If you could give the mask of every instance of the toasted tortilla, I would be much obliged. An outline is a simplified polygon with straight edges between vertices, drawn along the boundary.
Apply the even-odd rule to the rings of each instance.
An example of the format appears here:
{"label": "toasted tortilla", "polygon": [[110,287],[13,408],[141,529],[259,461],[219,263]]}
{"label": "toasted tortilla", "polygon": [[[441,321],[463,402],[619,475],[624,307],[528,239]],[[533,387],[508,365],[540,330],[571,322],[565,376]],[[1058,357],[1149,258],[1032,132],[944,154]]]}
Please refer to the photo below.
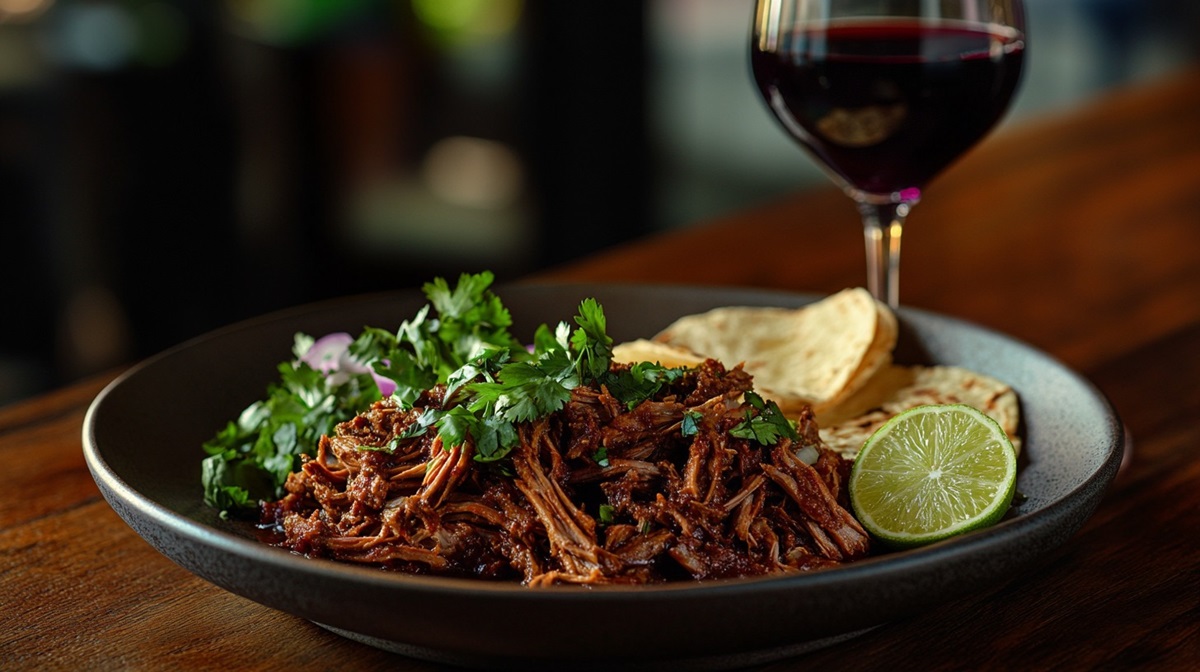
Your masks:
{"label": "toasted tortilla", "polygon": [[1010,386],[994,378],[959,367],[949,366],[890,366],[879,372],[858,392],[835,407],[828,407],[817,414],[820,436],[829,446],[848,458],[853,458],[867,439],[888,420],[901,412],[920,405],[961,403],[977,408],[995,420],[1006,433],[1019,453],[1021,446],[1019,436],[1019,407],[1017,395]]}
{"label": "toasted tortilla", "polygon": [[705,358],[684,348],[645,339],[638,339],[633,341],[618,344],[613,347],[613,361],[622,363],[653,362],[668,368],[685,367],[696,367],[704,362]]}
{"label": "toasted tortilla", "polygon": [[756,388],[766,397],[773,399],[786,411],[807,404],[818,410],[837,404],[859,389],[881,368],[889,364],[897,335],[897,323],[891,311],[862,288],[844,290],[825,299],[797,309],[758,307],[725,307],[681,318],[654,337],[655,342],[721,361],[730,367],[742,362],[746,371],[754,376]]}

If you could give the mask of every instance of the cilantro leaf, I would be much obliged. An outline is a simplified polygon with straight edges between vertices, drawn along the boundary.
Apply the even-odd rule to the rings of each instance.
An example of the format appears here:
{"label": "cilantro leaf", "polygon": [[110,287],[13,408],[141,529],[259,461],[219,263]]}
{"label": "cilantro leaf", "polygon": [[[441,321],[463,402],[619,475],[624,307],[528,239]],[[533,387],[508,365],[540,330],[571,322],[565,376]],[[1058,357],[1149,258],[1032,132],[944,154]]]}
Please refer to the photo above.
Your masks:
{"label": "cilantro leaf", "polygon": [[437,383],[438,377],[432,367],[422,365],[415,354],[399,348],[395,348],[388,352],[387,359],[376,362],[373,367],[377,373],[394,381],[396,385],[392,395],[403,408],[411,408],[425,391],[431,388]]}
{"label": "cilantro leaf", "polygon": [[612,524],[615,520],[615,507],[609,504],[600,504],[598,508],[598,518],[601,523],[606,524]]}
{"label": "cilantro leaf", "polygon": [[631,365],[628,370],[618,374],[609,374],[602,380],[610,393],[631,409],[643,401],[654,397],[666,386],[676,382],[688,371],[685,367],[669,368],[653,362],[638,362]]}
{"label": "cilantro leaf", "polygon": [[511,360],[511,351],[505,350],[490,349],[483,352],[466,364],[448,376],[446,382],[447,387],[443,397],[451,402],[461,388],[481,378],[487,382],[494,382],[496,372]]}
{"label": "cilantro leaf", "polygon": [[472,433],[473,426],[479,421],[475,415],[465,407],[457,406],[445,411],[437,420],[436,427],[445,447],[461,445],[465,444]]}
{"label": "cilantro leaf", "polygon": [[575,319],[579,327],[571,336],[571,345],[576,355],[576,367],[580,379],[584,381],[600,381],[608,372],[611,364],[613,340],[606,332],[606,318],[600,304],[592,297],[581,302]]}
{"label": "cilantro leaf", "polygon": [[488,416],[483,418],[474,429],[476,442],[476,460],[482,462],[495,462],[505,457],[517,444],[519,439],[517,431],[513,424],[497,416]]}
{"label": "cilantro leaf", "polygon": [[445,280],[439,278],[424,286],[425,292],[438,316],[436,327],[437,340],[444,368],[440,373],[447,375],[474,357],[485,347],[513,348],[521,346],[508,330],[512,323],[510,314],[501,301],[489,288],[494,280],[493,274],[486,271],[476,275],[462,274],[455,288],[451,290]]}
{"label": "cilantro leaf", "polygon": [[749,407],[746,411],[745,420],[729,430],[729,434],[736,437],[754,441],[767,446],[774,445],[783,437],[799,441],[799,436],[794,426],[783,413],[774,401],[767,401],[755,392],[746,392],[744,396]]}

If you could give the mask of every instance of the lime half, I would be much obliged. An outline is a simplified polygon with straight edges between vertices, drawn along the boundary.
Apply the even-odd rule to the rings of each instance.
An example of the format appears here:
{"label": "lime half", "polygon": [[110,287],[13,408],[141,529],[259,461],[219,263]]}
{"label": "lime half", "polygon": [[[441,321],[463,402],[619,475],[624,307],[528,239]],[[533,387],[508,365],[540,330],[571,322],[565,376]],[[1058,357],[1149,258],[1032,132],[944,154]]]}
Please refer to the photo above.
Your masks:
{"label": "lime half", "polygon": [[1014,495],[1017,470],[1015,450],[1002,428],[983,412],[964,404],[918,406],[891,418],[868,439],[856,457],[847,487],[853,511],[865,529],[885,544],[898,547],[917,546],[994,524],[1006,513]]}

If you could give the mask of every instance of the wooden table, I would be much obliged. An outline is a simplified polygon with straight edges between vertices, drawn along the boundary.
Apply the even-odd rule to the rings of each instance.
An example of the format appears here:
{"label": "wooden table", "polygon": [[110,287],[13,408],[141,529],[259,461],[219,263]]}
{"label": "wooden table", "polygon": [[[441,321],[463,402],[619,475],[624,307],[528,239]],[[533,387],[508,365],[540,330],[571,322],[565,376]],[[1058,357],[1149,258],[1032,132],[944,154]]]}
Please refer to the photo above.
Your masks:
{"label": "wooden table", "polygon": [[[1133,456],[1086,527],[1046,561],[1014,582],[796,660],[767,665],[761,669],[889,669],[917,665],[925,669],[1200,669],[1200,262],[1200,69],[1115,94],[1080,110],[1005,130],[993,136],[931,187],[909,220],[901,287],[903,302],[998,328],[1051,353],[1089,377],[1112,399],[1133,436]],[[209,585],[166,560],[132,532],[102,500],[82,460],[79,431],[86,406],[112,376],[103,376],[0,410],[0,459],[5,475],[0,501],[0,669],[279,669],[434,670],[438,667],[367,648]],[[863,282],[863,255],[855,210],[841,194],[826,187],[693,228],[647,239],[541,274],[537,279],[638,281],[742,285],[827,292]]]}

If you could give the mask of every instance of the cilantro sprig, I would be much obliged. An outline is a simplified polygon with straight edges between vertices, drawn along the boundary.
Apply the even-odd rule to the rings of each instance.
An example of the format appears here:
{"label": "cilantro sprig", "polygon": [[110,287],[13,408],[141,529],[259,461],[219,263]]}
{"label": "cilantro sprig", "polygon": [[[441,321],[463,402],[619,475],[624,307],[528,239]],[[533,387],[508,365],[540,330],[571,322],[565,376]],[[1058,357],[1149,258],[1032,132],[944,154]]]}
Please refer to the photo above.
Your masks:
{"label": "cilantro sprig", "polygon": [[776,402],[764,400],[760,395],[752,391],[748,391],[743,395],[748,406],[745,410],[744,420],[729,430],[729,434],[736,437],[754,441],[767,446],[774,445],[782,438],[787,438],[798,442],[799,436],[794,425],[779,408]]}

